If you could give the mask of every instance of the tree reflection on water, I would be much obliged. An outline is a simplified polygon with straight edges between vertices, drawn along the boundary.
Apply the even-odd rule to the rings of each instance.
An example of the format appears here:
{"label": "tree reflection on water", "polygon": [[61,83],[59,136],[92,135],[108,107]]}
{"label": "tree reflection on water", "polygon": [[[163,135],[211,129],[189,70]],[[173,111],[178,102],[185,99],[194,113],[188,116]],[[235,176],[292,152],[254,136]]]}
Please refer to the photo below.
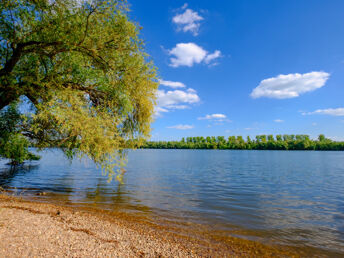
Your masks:
{"label": "tree reflection on water", "polygon": [[15,177],[19,175],[23,175],[32,171],[40,169],[39,168],[39,164],[33,163],[25,163],[23,164],[14,166],[12,165],[5,165],[0,167],[0,186],[5,189],[9,188],[9,186]]}

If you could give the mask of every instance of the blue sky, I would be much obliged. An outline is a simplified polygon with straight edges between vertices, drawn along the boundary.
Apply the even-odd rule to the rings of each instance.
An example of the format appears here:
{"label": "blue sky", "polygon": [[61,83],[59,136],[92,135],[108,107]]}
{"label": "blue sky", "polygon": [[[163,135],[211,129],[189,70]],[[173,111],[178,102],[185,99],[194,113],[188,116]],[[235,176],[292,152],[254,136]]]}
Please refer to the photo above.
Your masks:
{"label": "blue sky", "polygon": [[186,136],[215,136],[271,134],[308,134],[315,138],[320,133],[337,140],[344,140],[344,21],[343,17],[344,1],[307,0],[233,1],[207,0],[188,1],[166,0],[162,1],[150,0],[130,0],[131,8],[130,17],[143,27],[141,37],[146,41],[146,50],[151,56],[159,71],[159,75],[162,81],[159,87],[157,113],[152,132],[152,140],[178,140]]}

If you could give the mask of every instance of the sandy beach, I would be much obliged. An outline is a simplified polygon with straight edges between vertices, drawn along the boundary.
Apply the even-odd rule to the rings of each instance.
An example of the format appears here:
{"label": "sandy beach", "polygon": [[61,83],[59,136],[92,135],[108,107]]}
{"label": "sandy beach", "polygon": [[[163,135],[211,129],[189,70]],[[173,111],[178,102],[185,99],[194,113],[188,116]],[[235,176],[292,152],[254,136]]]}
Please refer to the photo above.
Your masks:
{"label": "sandy beach", "polygon": [[32,202],[19,198],[0,194],[0,257],[122,257],[266,257],[277,256],[284,257],[299,256],[289,251],[264,245],[256,242],[228,237],[227,241],[216,241],[213,239],[188,237],[184,232],[154,225],[141,221],[135,217],[84,209],[73,207],[68,207],[47,203]]}

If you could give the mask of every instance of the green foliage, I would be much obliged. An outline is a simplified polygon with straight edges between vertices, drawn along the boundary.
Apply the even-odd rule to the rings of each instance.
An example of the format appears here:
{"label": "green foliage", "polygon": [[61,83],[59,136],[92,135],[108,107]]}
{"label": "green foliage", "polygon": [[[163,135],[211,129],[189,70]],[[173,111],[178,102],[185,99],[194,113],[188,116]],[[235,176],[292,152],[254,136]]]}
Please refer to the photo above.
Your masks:
{"label": "green foliage", "polygon": [[18,112],[16,103],[13,103],[5,109],[0,112],[0,157],[6,158],[11,160],[10,164],[15,165],[22,163],[26,160],[38,160],[40,157],[30,153],[28,149],[30,144],[29,140],[20,133],[20,129],[22,122],[22,118]]}
{"label": "green foliage", "polygon": [[162,149],[245,149],[252,150],[250,149],[259,150],[344,150],[344,142],[336,142],[326,138],[324,135],[320,135],[318,141],[309,139],[311,138],[307,135],[282,135],[276,135],[276,138],[272,135],[257,135],[253,141],[248,135],[246,142],[242,136],[229,136],[227,140],[222,136],[216,137],[187,137],[187,141],[185,142],[184,138],[180,141],[172,141],[168,142],[160,141],[158,142],[150,141],[144,143],[143,148]]}
{"label": "green foliage", "polygon": [[152,63],[148,61],[148,55],[144,52],[143,43],[139,36],[139,27],[128,19],[127,14],[128,10],[125,1],[117,0],[78,1],[74,0],[0,0],[0,110],[24,96],[29,99],[33,112],[25,115],[20,127],[20,133],[32,142],[37,148],[60,147],[70,157],[86,155],[113,177],[119,171],[124,159],[124,149],[139,146],[143,139],[149,136],[157,88],[156,70]]}
{"label": "green foliage", "polygon": [[20,134],[10,134],[8,138],[4,141],[1,141],[4,139],[0,139],[0,156],[11,160],[10,164],[15,165],[16,165],[20,164],[27,160],[39,160],[39,156],[33,154],[29,152],[28,147],[29,147],[29,143],[28,139]]}
{"label": "green foliage", "polygon": [[321,134],[318,136],[318,140],[321,142],[325,141],[326,139],[324,135],[322,134]]}

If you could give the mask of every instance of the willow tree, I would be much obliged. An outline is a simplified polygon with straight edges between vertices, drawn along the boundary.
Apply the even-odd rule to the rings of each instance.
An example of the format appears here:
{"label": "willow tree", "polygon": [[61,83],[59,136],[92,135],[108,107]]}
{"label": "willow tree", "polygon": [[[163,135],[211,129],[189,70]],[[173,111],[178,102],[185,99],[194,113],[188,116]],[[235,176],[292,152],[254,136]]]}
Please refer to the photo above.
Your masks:
{"label": "willow tree", "polygon": [[23,113],[19,132],[27,138],[38,148],[59,147],[70,157],[87,155],[112,176],[116,174],[116,167],[120,162],[124,149],[133,147],[149,135],[153,112],[157,86],[155,69],[144,50],[142,41],[139,37],[139,27],[128,19],[126,2],[118,0],[90,0],[86,1],[68,0],[0,0],[0,110],[19,100],[25,100],[31,105],[30,112]]}

